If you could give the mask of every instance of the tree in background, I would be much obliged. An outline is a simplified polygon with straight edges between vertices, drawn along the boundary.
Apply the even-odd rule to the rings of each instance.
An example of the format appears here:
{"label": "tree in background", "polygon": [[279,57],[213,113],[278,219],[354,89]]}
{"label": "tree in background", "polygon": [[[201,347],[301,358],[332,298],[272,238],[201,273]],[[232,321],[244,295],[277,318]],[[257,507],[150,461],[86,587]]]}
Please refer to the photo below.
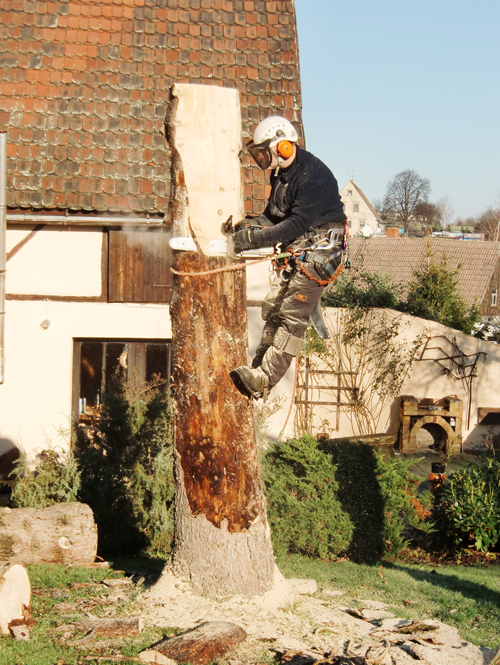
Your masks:
{"label": "tree in background", "polygon": [[423,227],[430,227],[436,231],[440,231],[443,229],[442,222],[442,212],[439,205],[428,202],[420,202],[415,206],[414,215],[415,220],[420,222]]}
{"label": "tree in background", "polygon": [[445,196],[438,201],[436,205],[440,209],[441,217],[441,222],[443,227],[451,225],[453,219],[454,213],[454,209],[448,196]]}
{"label": "tree in background", "polygon": [[449,266],[445,256],[439,262],[435,260],[433,255],[430,251],[427,261],[419,268],[413,271],[414,277],[405,300],[398,308],[412,315],[435,321],[470,335],[481,318],[480,306],[476,303],[469,308],[457,289],[459,268],[454,269]]}
{"label": "tree in background", "polygon": [[477,228],[480,233],[484,233],[486,240],[496,241],[500,240],[500,207],[496,208],[489,207],[479,218],[477,224]]}
{"label": "tree in background", "polygon": [[404,231],[407,233],[409,223],[413,219],[416,207],[420,204],[427,202],[431,187],[429,180],[422,177],[413,170],[404,170],[396,175],[392,181],[388,184],[383,205],[385,215],[393,218],[403,224]]}

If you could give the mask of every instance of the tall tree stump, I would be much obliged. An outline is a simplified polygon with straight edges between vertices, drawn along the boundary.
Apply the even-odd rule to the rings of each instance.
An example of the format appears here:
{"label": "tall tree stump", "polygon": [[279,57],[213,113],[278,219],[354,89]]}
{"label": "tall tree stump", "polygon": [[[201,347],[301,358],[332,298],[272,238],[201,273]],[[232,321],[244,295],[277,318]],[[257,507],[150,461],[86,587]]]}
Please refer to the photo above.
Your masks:
{"label": "tall tree stump", "polygon": [[175,276],[171,309],[174,367],[176,507],[172,570],[189,580],[195,593],[213,597],[223,597],[237,594],[261,595],[272,587],[275,567],[258,460],[251,402],[236,390],[229,376],[230,369],[247,363],[246,277],[244,269],[226,271],[203,276],[196,273],[239,265],[226,257],[209,256],[209,240],[221,238],[220,225],[231,215],[237,220],[243,218],[241,172],[238,156],[241,145],[241,122],[238,91],[230,89],[207,86],[176,84],[173,89],[173,101],[167,128],[173,159],[174,204],[173,214],[174,236],[193,236],[199,246],[200,252],[175,252],[174,263],[176,271],[189,274]]}

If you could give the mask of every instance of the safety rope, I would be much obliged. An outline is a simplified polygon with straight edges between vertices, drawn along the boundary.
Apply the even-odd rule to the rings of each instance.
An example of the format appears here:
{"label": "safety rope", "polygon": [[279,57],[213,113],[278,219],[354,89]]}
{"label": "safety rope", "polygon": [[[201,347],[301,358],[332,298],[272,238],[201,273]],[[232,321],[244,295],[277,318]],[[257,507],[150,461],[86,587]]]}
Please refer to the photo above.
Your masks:
{"label": "safety rope", "polygon": [[[329,279],[323,280],[317,278],[312,275],[304,268],[303,263],[298,257],[301,255],[291,248],[284,253],[251,261],[247,261],[243,263],[213,270],[196,272],[188,272],[178,271],[173,268],[170,269],[173,274],[183,277],[192,276],[206,276],[218,273],[228,272],[242,270],[247,266],[262,263],[271,260],[276,270],[280,271],[287,266],[290,258],[294,258],[301,272],[309,279],[321,286],[325,286],[331,283],[340,275],[344,268],[344,264],[340,264],[335,272]],[[277,266],[276,259],[282,259],[284,264]]]}
{"label": "safety rope", "polygon": [[[323,280],[317,278],[310,274],[305,268],[302,261],[299,258],[300,254],[291,248],[287,248],[287,253],[293,258],[294,258],[302,274],[319,285],[321,286],[325,286],[331,283],[340,275],[344,268],[344,264],[340,264],[335,272],[329,279]],[[288,264],[290,258],[286,257],[282,266],[277,266],[274,259],[273,263],[277,269],[284,269]],[[303,253],[303,250],[300,251]]]}

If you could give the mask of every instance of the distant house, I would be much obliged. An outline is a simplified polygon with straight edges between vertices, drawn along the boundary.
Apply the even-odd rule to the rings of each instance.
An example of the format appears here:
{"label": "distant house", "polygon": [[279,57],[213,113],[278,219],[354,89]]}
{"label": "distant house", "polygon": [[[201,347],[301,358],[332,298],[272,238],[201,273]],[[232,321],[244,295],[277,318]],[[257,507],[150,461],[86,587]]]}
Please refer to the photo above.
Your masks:
{"label": "distant house", "polygon": [[[432,250],[436,260],[440,261],[442,257],[446,257],[451,268],[458,269],[458,291],[469,306],[476,302],[480,303],[482,315],[487,317],[500,315],[498,296],[500,289],[500,242],[475,241],[471,242],[440,238],[433,238],[431,242]],[[413,277],[413,270],[421,266],[428,256],[429,240],[424,238],[402,238],[380,237],[370,239],[352,238],[350,242],[350,258],[353,263],[362,263],[364,270],[371,272],[380,271],[390,276],[394,282],[409,283]]]}
{"label": "distant house", "polygon": [[[295,11],[293,0],[275,2],[152,0],[43,1],[4,3],[1,32],[4,45],[0,73],[0,131],[7,134],[7,255],[5,333],[5,378],[0,387],[0,455],[21,445],[32,457],[51,441],[68,445],[69,435],[58,441],[56,431],[97,418],[110,377],[117,372],[135,384],[159,375],[166,379],[170,372],[170,302],[172,290],[169,211],[171,158],[164,127],[173,82],[235,87],[240,93],[243,134],[248,139],[257,121],[273,113],[287,116],[302,134],[301,99]],[[265,206],[267,175],[250,164],[249,154],[242,154],[245,212],[259,214]]]}
{"label": "distant house", "polygon": [[375,235],[382,221],[380,217],[364,193],[351,179],[340,192],[341,198],[344,205],[344,211],[347,217],[351,236],[359,236],[365,233],[370,236]]}

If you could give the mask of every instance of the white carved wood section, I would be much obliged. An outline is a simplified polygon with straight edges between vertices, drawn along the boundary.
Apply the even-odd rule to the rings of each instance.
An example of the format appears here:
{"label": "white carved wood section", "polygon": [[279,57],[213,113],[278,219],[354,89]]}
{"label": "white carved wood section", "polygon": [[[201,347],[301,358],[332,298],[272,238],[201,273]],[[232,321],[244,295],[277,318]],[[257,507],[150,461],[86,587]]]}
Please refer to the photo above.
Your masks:
{"label": "white carved wood section", "polygon": [[234,89],[212,86],[188,84],[174,84],[172,93],[177,102],[173,123],[175,134],[175,143],[182,166],[187,200],[183,212],[183,219],[176,218],[175,234],[194,237],[203,252],[208,255],[216,255],[208,248],[211,239],[222,239],[221,224],[232,215],[235,222],[243,218],[242,182],[239,155],[242,146],[239,92]]}

